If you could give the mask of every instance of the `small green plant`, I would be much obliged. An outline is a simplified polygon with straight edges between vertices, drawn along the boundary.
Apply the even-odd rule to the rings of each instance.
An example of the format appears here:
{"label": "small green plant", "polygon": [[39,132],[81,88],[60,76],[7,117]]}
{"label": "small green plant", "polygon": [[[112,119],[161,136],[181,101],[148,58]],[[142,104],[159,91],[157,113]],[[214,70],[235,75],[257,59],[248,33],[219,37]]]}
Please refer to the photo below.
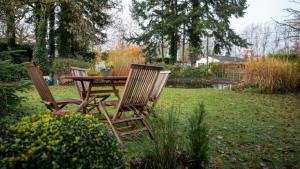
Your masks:
{"label": "small green plant", "polygon": [[15,124],[8,127],[8,129],[2,132],[0,139],[0,168],[83,168],[122,168],[124,164],[123,156],[119,145],[113,134],[97,119],[90,115],[71,114],[63,117],[55,117],[48,114],[44,115],[39,114],[25,117]]}
{"label": "small green plant", "polygon": [[105,64],[106,69],[111,70],[109,69],[113,69],[113,66],[111,62],[109,62]]}
{"label": "small green plant", "polygon": [[101,73],[94,69],[88,69],[87,73],[89,77],[90,76],[99,76],[100,74]]}
{"label": "small green plant", "polygon": [[205,111],[204,104],[202,103],[194,110],[194,114],[190,117],[189,121],[188,140],[188,149],[190,157],[190,167],[193,169],[201,169],[206,167],[208,163],[208,148],[209,150],[208,143],[209,143],[208,132],[206,124],[204,122],[204,118],[206,113]]}
{"label": "small green plant", "polygon": [[28,89],[31,83],[27,80],[26,81],[27,76],[24,68],[23,65],[19,64],[12,64],[11,62],[7,61],[0,61],[0,96],[1,100],[0,105],[0,114],[1,114],[11,109],[14,109],[21,101],[23,97],[18,96],[16,93],[19,92],[23,92],[27,89]]}
{"label": "small green plant", "polygon": [[145,168],[150,169],[172,169],[176,168],[177,164],[177,158],[176,153],[179,146],[179,141],[177,131],[176,122],[177,120],[174,115],[176,109],[172,108],[168,115],[168,119],[162,123],[161,127],[156,131],[155,136],[153,147],[151,148],[149,152],[146,152],[146,157],[150,157],[146,160]]}

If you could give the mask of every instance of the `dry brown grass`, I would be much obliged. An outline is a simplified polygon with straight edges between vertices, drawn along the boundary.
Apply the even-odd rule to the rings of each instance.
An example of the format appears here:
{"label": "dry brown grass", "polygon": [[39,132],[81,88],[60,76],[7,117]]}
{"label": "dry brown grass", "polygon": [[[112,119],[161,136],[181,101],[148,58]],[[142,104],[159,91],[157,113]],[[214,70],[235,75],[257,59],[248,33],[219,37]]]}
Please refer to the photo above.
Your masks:
{"label": "dry brown grass", "polygon": [[245,65],[245,80],[246,84],[247,84],[258,87],[261,91],[269,93],[278,92],[278,91],[282,92],[286,92],[293,91],[296,87],[296,65],[286,60],[282,60],[274,58],[266,57],[262,57],[264,58],[249,59]]}
{"label": "dry brown grass", "polygon": [[130,66],[130,64],[134,63],[139,64],[143,64],[145,63],[145,59],[142,53],[141,48],[134,46],[128,46],[130,47],[126,47],[118,48],[109,52],[107,61],[113,65],[113,75],[123,76],[127,76],[129,72]]}

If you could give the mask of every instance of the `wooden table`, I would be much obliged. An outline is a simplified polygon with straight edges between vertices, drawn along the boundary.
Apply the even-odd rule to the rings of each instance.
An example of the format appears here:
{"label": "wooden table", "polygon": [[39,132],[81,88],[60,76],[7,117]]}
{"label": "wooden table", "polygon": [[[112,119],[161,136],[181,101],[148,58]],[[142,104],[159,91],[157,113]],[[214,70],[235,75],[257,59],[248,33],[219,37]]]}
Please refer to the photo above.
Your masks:
{"label": "wooden table", "polygon": [[[127,78],[127,76],[68,76],[64,77],[67,79],[71,79],[75,81],[79,81],[83,90],[82,92],[82,96],[84,97],[82,102],[76,110],[76,112],[78,112],[82,109],[89,104],[90,101],[95,99],[96,98],[90,95],[93,93],[114,93],[117,97],[119,100],[119,92],[117,88],[117,86],[124,86],[126,82]],[[92,90],[93,87],[99,87],[99,86],[103,87],[107,86],[113,88],[109,90]],[[88,82],[89,84],[89,86],[87,90],[85,90],[84,83],[84,82]]]}

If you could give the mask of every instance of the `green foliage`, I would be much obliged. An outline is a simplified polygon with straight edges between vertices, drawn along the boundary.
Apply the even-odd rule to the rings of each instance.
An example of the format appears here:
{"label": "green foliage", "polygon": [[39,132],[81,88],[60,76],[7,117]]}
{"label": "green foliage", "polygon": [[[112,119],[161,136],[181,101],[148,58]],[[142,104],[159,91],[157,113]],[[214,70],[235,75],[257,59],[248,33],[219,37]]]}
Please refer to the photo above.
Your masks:
{"label": "green foliage", "polygon": [[[171,58],[171,63],[174,64],[176,60],[178,44],[180,40],[180,32],[187,32],[190,49],[190,59],[192,64],[194,65],[200,53],[202,53],[202,39],[206,37],[213,37],[215,42],[214,49],[215,53],[220,53],[224,49],[230,51],[232,46],[235,45],[245,47],[247,46],[246,40],[238,36],[230,27],[230,18],[234,17],[238,18],[243,16],[244,12],[247,7],[246,0],[235,1],[225,0],[209,0],[205,1],[193,0],[180,1],[176,0],[132,0],[132,14],[134,19],[138,22],[140,27],[143,31],[143,33],[132,38],[130,40],[145,46],[149,52],[155,52],[155,49],[168,45]],[[182,28],[186,30],[181,31]]]}
{"label": "green foliage", "polygon": [[0,61],[0,81],[3,82],[16,82],[26,78],[27,76],[26,70],[22,64],[12,64],[8,61]]}
{"label": "green foliage", "polygon": [[[193,77],[205,77],[206,75],[206,67],[205,65],[198,67],[189,67],[185,68],[179,64],[172,65],[162,64],[154,64],[156,65],[164,67],[164,69],[169,70],[171,71],[170,78],[175,78],[184,77],[188,78]],[[210,76],[213,74],[209,73],[209,77]]]}
{"label": "green foliage", "polygon": [[168,114],[168,118],[167,120],[162,122],[162,124],[160,127],[155,133],[154,143],[153,146],[146,154],[149,158],[146,162],[146,167],[144,168],[151,169],[173,169],[177,167],[177,159],[176,152],[179,146],[179,142],[176,124],[177,123],[177,119],[175,117],[175,112],[174,106],[171,111]]}
{"label": "green foliage", "polygon": [[208,152],[209,148],[208,145],[209,141],[208,134],[208,130],[206,125],[204,122],[204,118],[206,114],[204,106],[204,104],[203,103],[198,105],[194,111],[194,113],[189,119],[188,141],[188,146],[190,157],[191,163],[190,161],[191,167],[193,169],[199,169],[204,168],[207,166],[208,162]]}
{"label": "green foliage", "polygon": [[32,45],[28,44],[16,44],[13,49],[9,49],[8,44],[6,39],[0,39],[0,61],[9,60],[13,63],[18,64],[23,62],[30,61],[32,57]]}
{"label": "green foliage", "polygon": [[39,66],[44,75],[49,73],[49,67],[48,52],[46,47],[47,43],[46,41],[47,31],[47,18],[46,20],[45,18],[41,20],[38,25],[36,37],[36,44],[33,53],[33,59],[32,61]]}
{"label": "green foliage", "polygon": [[57,42],[58,53],[60,57],[71,58],[69,57],[75,58],[80,56],[84,57],[86,56],[90,56],[89,49],[90,45],[97,43],[102,43],[106,39],[105,27],[111,23],[111,17],[108,11],[116,6],[115,0],[106,1],[100,0],[89,1],[81,0],[76,1],[60,1],[58,5],[62,8],[58,16]]}
{"label": "green foliage", "polygon": [[81,60],[76,59],[72,59],[68,58],[70,59],[64,58],[66,59],[60,58],[58,58],[54,60],[53,67],[55,73],[62,73],[66,74],[70,73],[70,67],[74,67],[87,68],[89,67],[89,63]]}
{"label": "green foliage", "polygon": [[[201,53],[202,55],[202,50],[200,45],[199,45],[201,41],[199,39],[199,44],[195,42],[195,44],[194,44],[191,42],[190,41],[191,45],[189,48],[189,58],[192,64],[192,65],[196,65],[195,64],[200,55]],[[197,47],[194,47],[195,46]]]}
{"label": "green foliage", "polygon": [[1,146],[0,147],[1,168],[40,168],[41,166],[44,168],[113,168],[122,168],[124,164],[123,157],[119,146],[113,134],[97,119],[90,115],[83,116],[79,114],[72,114],[61,117],[56,117],[49,115],[41,115],[26,116],[14,125],[11,125],[1,138],[0,141]]}
{"label": "green foliage", "polygon": [[224,71],[222,69],[222,64],[218,63],[214,63],[210,65],[210,70],[212,73],[216,73]]}
{"label": "green foliage", "polygon": [[[214,37],[215,41],[214,52],[219,53],[224,49],[230,51],[232,45],[235,45],[245,47],[247,46],[246,40],[238,36],[230,27],[230,18],[234,16],[234,17],[238,18],[243,16],[247,7],[246,0],[235,1],[213,0],[209,0],[202,3],[197,0],[189,0],[188,2],[191,7],[190,12],[189,10],[186,17],[190,18],[188,26],[188,32],[190,47],[201,50],[202,42],[202,37]],[[195,55],[192,51],[190,58],[192,64],[195,64]]]}
{"label": "green foliage", "polygon": [[165,46],[165,48],[168,43],[169,49],[169,53],[171,57],[170,63],[175,64],[177,57],[177,48],[180,40],[179,29],[182,22],[182,17],[180,14],[184,8],[184,4],[177,2],[177,0],[142,0],[144,1],[132,0],[132,13],[133,17],[137,22],[143,31],[143,33],[129,39],[131,41],[139,44],[145,46],[145,52],[149,62],[149,58],[154,56],[157,48],[161,48],[161,46]]}
{"label": "green foliage", "polygon": [[15,93],[17,92],[22,92],[29,87],[30,83],[29,81],[25,80],[26,78],[26,74],[23,65],[16,64],[12,64],[8,61],[0,61],[0,98],[2,98],[1,102],[0,103],[0,114],[7,111],[9,109],[15,108],[15,106],[19,104],[22,99],[23,98],[19,96]]}

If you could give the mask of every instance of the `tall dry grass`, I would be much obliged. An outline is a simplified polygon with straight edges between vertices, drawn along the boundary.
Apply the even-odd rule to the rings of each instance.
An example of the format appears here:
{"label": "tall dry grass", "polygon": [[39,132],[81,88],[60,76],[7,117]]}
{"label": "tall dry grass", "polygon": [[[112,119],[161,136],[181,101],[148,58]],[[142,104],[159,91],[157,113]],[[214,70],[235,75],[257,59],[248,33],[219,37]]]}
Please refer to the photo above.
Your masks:
{"label": "tall dry grass", "polygon": [[109,51],[107,61],[113,65],[113,75],[123,76],[127,76],[129,72],[130,68],[130,66],[132,63],[139,64],[143,64],[145,63],[145,59],[142,52],[141,48],[134,46],[129,46],[127,47],[123,47],[115,49],[116,50]]}
{"label": "tall dry grass", "polygon": [[251,58],[246,62],[245,67],[245,79],[246,84],[258,87],[262,92],[272,93],[275,92],[286,92],[293,91],[296,87],[296,65],[288,60],[282,60],[274,58],[268,57],[261,58]]}

